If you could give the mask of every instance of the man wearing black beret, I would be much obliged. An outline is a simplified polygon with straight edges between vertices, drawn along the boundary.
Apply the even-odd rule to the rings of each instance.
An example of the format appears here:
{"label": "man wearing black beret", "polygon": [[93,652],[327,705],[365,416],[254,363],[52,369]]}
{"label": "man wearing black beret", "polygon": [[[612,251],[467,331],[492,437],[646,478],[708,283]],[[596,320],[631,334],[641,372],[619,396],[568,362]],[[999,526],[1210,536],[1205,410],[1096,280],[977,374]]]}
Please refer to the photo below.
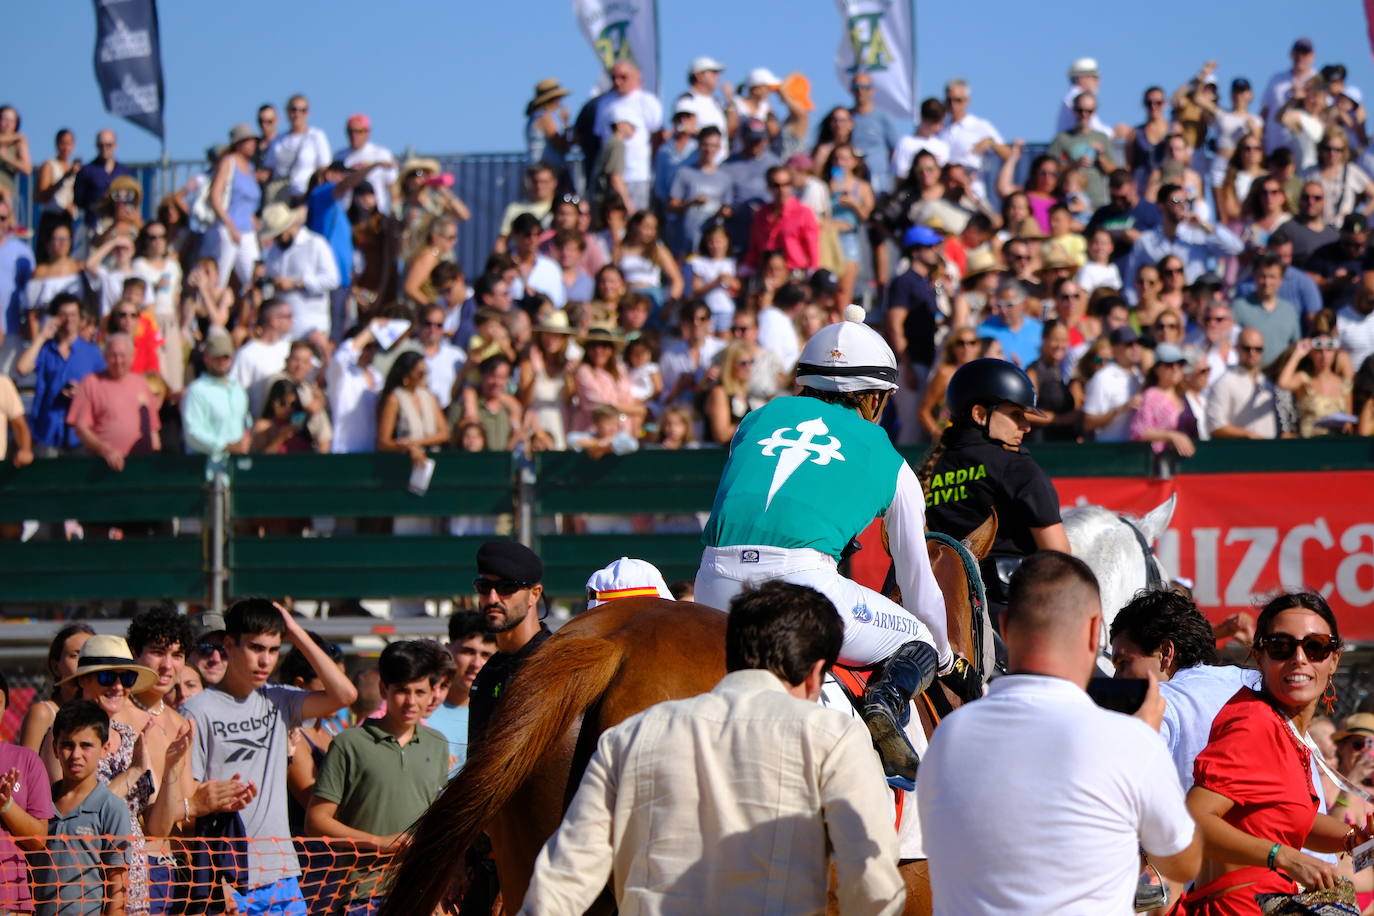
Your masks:
{"label": "man wearing black beret", "polygon": [[538,610],[542,589],[543,563],[530,548],[513,541],[490,541],[481,546],[476,555],[477,576],[474,584],[488,632],[495,636],[498,649],[478,674],[471,688],[469,704],[469,752],[481,738],[497,701],[524,660],[541,644],[551,636],[551,630],[539,619]]}

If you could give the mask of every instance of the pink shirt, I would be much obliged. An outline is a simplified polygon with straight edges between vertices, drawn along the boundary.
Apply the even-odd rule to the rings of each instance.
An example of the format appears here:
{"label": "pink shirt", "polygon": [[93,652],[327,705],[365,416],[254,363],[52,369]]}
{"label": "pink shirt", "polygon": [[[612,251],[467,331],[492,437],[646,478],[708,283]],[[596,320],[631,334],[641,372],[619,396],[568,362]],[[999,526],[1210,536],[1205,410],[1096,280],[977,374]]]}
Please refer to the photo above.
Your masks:
{"label": "pink shirt", "polygon": [[[0,742],[0,773],[7,772],[12,768],[19,770],[19,787],[12,802],[32,817],[46,823],[54,816],[48,773],[36,753],[21,746]],[[0,910],[30,912],[34,909],[34,905],[23,853],[14,842],[8,829],[0,822]]]}
{"label": "pink shirt", "polygon": [[763,252],[779,248],[785,253],[788,269],[814,271],[819,267],[819,230],[815,216],[808,207],[790,195],[784,199],[782,213],[775,214],[770,203],[755,212],[751,229],[749,245],[743,263],[758,270]]}
{"label": "pink shirt", "polygon": [[591,411],[600,404],[609,404],[617,407],[634,402],[634,398],[628,373],[621,366],[618,379],[605,369],[596,369],[583,363],[577,370],[574,377],[576,400],[569,431],[590,431],[592,427]]}
{"label": "pink shirt", "polygon": [[68,422],[73,425],[82,424],[91,428],[95,435],[124,455],[148,453],[153,452],[153,434],[160,430],[159,409],[161,400],[154,395],[143,375],[131,372],[118,380],[111,379],[105,372],[89,374],[79,383],[68,414]]}
{"label": "pink shirt", "polygon": [[[1143,441],[1148,430],[1179,430],[1183,409],[1183,405],[1174,401],[1167,393],[1156,387],[1150,387],[1143,392],[1141,405],[1130,421],[1130,438],[1135,441]],[[1166,443],[1161,441],[1151,443],[1153,451],[1159,453],[1164,451]]]}

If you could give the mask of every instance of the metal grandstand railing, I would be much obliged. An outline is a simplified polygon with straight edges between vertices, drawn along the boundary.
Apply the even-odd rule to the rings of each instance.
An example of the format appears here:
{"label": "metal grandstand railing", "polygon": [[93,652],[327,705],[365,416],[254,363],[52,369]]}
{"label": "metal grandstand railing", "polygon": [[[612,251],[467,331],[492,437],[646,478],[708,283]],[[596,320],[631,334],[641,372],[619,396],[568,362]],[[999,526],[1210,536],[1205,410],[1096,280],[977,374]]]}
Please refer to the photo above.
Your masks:
{"label": "metal grandstand railing", "polygon": [[[454,174],[454,190],[469,206],[472,216],[460,229],[457,250],[459,261],[471,277],[484,264],[499,230],[501,218],[506,205],[520,196],[527,157],[523,152],[503,153],[455,153],[433,154],[445,171]],[[185,187],[189,180],[208,169],[206,161],[186,159],[155,163],[127,163],[144,189],[143,201],[144,219],[151,218],[164,195]],[[38,225],[39,208],[33,197],[37,171],[31,176],[18,176],[15,212],[26,217],[24,224],[33,227]],[[985,158],[982,176],[993,206],[1001,206],[995,189],[1000,160],[991,154]],[[1047,148],[1046,143],[1027,144],[1017,170],[1018,181],[1023,181],[1031,160]],[[573,171],[580,171],[580,161],[574,157]]]}

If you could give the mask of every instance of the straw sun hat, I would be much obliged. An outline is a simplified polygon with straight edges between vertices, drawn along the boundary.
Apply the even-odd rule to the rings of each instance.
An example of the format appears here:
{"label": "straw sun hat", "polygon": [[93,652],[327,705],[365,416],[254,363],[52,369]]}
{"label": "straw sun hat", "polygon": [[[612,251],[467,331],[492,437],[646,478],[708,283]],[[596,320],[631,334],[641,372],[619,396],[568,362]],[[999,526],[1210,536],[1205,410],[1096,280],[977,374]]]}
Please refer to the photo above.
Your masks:
{"label": "straw sun hat", "polygon": [[99,634],[90,637],[81,649],[77,668],[73,674],[59,682],[59,685],[74,682],[85,675],[105,671],[133,671],[139,676],[129,693],[140,693],[152,687],[157,681],[157,674],[151,669],[136,663],[125,639],[119,636]]}

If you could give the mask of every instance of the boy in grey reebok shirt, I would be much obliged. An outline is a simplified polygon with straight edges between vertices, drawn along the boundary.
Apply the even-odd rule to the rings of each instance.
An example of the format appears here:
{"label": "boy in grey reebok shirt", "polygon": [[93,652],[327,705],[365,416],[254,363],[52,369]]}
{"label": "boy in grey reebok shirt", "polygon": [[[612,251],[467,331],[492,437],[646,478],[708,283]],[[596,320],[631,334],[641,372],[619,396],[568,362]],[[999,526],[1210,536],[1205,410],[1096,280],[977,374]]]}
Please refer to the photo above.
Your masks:
{"label": "boy in grey reebok shirt", "polygon": [[[299,864],[289,836],[286,775],[289,731],[304,719],[324,717],[353,702],[357,693],[346,676],[285,609],[264,599],[246,599],[235,604],[225,614],[227,669],[220,683],[189,699],[181,711],[196,724],[191,769],[196,781],[240,779],[257,785],[259,793],[240,812],[247,836],[256,838],[250,845],[248,886],[234,890],[239,910],[248,916],[305,916],[307,910],[298,884]],[[326,689],[312,692],[267,682],[277,663],[283,639],[295,646],[319,674]]]}

